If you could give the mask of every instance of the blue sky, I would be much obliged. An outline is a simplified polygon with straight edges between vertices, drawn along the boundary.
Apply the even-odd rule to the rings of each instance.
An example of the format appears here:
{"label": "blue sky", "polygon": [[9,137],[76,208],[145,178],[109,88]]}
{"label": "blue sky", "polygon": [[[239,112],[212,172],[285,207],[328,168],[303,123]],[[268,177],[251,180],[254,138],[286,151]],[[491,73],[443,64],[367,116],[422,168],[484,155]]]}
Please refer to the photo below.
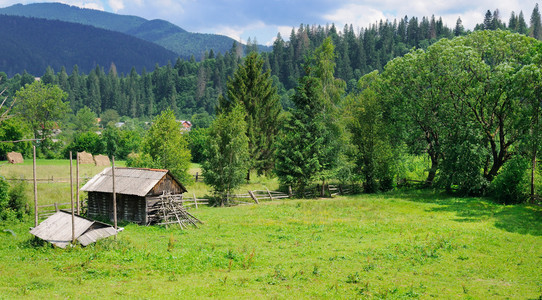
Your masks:
{"label": "blue sky", "polygon": [[284,39],[288,38],[293,27],[297,28],[300,24],[323,25],[334,23],[340,29],[346,24],[353,24],[355,29],[365,27],[382,19],[398,19],[405,16],[412,17],[432,16],[442,17],[445,24],[452,28],[457,20],[460,16],[465,27],[471,29],[478,23],[482,22],[485,13],[488,9],[492,11],[499,9],[502,21],[508,22],[512,10],[518,13],[522,10],[527,23],[537,2],[542,9],[541,0],[435,0],[431,1],[423,0],[264,0],[258,0],[51,0],[32,1],[26,0],[0,0],[0,8],[19,3],[25,4],[37,2],[60,2],[81,7],[97,9],[120,14],[139,16],[148,19],[164,19],[192,32],[224,34],[244,43],[249,38],[256,39],[258,43],[270,45],[279,31]]}

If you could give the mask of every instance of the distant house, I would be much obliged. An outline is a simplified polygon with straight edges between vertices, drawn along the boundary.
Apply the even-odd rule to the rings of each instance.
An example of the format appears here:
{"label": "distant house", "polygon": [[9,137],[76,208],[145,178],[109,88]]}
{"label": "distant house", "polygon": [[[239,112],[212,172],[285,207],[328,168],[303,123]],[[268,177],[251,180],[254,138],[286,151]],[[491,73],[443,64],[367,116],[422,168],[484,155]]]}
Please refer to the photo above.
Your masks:
{"label": "distant house", "polygon": [[[182,198],[182,194],[187,191],[183,185],[167,170],[155,169],[129,168],[115,168],[115,186],[117,206],[117,219],[142,224],[148,224],[152,221],[149,215],[155,210],[155,206],[160,200],[160,196],[166,194]],[[110,167],[105,169],[87,182],[80,190],[88,192],[88,217],[93,218],[105,218],[113,221],[113,186],[112,169]]]}
{"label": "distant house", "polygon": [[181,121],[177,121],[181,124],[181,131],[190,131],[192,126],[191,122],[190,121],[182,120]]}

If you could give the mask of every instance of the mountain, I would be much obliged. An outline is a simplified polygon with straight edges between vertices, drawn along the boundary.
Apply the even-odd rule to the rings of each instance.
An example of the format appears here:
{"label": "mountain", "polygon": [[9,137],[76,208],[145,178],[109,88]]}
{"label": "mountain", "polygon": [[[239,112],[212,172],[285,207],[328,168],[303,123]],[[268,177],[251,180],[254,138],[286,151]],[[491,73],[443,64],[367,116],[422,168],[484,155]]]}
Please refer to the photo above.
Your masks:
{"label": "mountain", "polygon": [[[162,20],[147,20],[140,17],[114,14],[97,10],[86,9],[59,3],[35,3],[26,5],[18,4],[0,9],[0,14],[13,15],[57,20],[82,24],[124,33],[155,43],[165,48],[174,52],[182,58],[188,59],[193,55],[196,59],[200,59],[206,51],[212,50],[216,53],[224,53],[232,48],[234,40],[226,36],[213,34],[191,33],[169,22]],[[270,51],[270,47],[263,46],[259,48],[264,51]]]}
{"label": "mountain", "polygon": [[98,65],[104,67],[107,71],[113,62],[116,67],[118,73],[128,73],[134,66],[139,73],[144,67],[148,70],[153,70],[156,64],[164,65],[178,57],[175,53],[155,44],[126,34],[79,24],[60,21],[4,15],[0,15],[0,39],[1,43],[0,70],[6,72],[10,77],[25,70],[31,74],[39,75],[43,74],[49,65],[57,72],[64,66],[69,73],[74,65],[78,65],[80,72],[88,73]]}

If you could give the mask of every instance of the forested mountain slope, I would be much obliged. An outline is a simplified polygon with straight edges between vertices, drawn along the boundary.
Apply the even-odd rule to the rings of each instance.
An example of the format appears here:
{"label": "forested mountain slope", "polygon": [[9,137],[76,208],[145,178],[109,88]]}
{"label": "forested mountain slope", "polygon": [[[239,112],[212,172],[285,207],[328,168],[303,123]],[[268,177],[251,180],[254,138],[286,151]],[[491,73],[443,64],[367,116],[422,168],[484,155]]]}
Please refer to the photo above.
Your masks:
{"label": "forested mountain slope", "polygon": [[[23,16],[70,22],[82,24],[124,33],[155,43],[165,48],[174,52],[182,58],[189,59],[192,55],[198,60],[202,58],[204,53],[212,49],[215,53],[224,53],[231,48],[234,40],[226,36],[214,34],[191,33],[169,22],[162,20],[149,20],[136,16],[120,15],[97,10],[79,8],[75,6],[71,6],[59,3],[36,3],[26,5],[18,4],[8,7],[0,9],[0,14]],[[261,50],[268,50],[268,48],[262,47]]]}
{"label": "forested mountain slope", "polygon": [[143,68],[152,69],[157,64],[164,65],[176,59],[177,55],[157,45],[125,34],[74,23],[13,16],[0,15],[0,39],[2,43],[2,57],[0,61],[0,69],[11,76],[24,70],[32,74],[42,74],[48,66],[59,71],[63,66],[70,70],[74,65],[78,65],[80,71],[87,73],[98,65],[109,67],[113,62],[118,72],[128,73],[134,66],[139,73]]}

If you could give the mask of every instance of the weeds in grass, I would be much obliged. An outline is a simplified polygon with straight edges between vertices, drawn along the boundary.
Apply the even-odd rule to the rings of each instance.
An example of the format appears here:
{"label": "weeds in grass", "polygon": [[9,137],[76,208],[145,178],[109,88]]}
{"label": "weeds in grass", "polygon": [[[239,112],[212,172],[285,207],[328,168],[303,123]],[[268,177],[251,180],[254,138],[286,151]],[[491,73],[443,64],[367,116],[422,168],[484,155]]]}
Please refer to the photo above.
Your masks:
{"label": "weeds in grass", "polygon": [[253,248],[251,252],[245,256],[245,258],[242,264],[243,268],[244,269],[246,270],[250,268],[254,261],[255,249]]}
{"label": "weeds in grass", "polygon": [[346,283],[348,283],[357,284],[361,282],[361,275],[357,272],[356,272],[352,274],[347,275]]}
{"label": "weeds in grass", "polygon": [[319,276],[320,274],[320,270],[318,265],[314,265],[313,268],[312,274],[315,276]]}
{"label": "weeds in grass", "polygon": [[175,245],[176,239],[175,241],[174,237],[172,233],[169,238],[169,239],[167,247],[167,251],[169,252],[173,251],[174,247],[175,249]]}

